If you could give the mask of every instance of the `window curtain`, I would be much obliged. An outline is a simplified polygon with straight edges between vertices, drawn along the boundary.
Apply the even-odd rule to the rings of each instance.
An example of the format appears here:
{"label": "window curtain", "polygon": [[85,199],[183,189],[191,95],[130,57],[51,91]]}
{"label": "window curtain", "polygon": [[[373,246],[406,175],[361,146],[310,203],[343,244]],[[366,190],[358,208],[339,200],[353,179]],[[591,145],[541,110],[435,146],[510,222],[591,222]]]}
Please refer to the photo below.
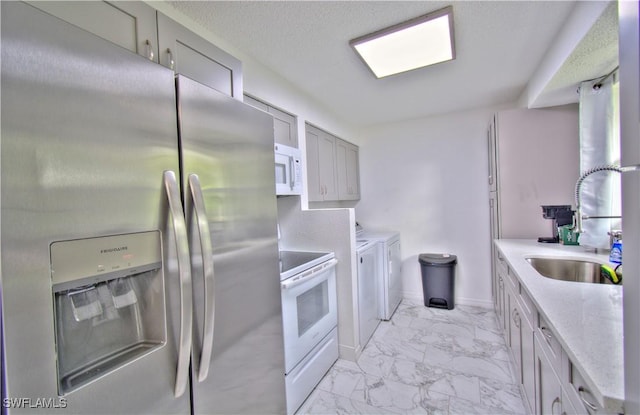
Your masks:
{"label": "window curtain", "polygon": [[[580,132],[580,174],[594,167],[605,165],[620,165],[619,98],[618,76],[617,71],[605,81],[585,81],[580,86],[579,112]],[[582,214],[590,216],[621,216],[621,176],[618,172],[602,171],[591,174],[583,181],[581,194]],[[580,244],[588,247],[610,249],[608,232],[621,229],[621,219],[589,219],[583,221],[583,233],[580,237]],[[593,88],[597,84],[602,84],[599,88]]]}

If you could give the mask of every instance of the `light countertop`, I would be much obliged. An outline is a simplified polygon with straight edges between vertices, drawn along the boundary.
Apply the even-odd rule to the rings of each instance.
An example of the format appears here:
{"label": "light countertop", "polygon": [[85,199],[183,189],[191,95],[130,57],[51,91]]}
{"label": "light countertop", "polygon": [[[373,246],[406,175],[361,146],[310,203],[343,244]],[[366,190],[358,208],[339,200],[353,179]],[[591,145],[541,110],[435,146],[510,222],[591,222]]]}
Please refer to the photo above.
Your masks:
{"label": "light countertop", "polygon": [[622,285],[583,283],[555,280],[541,276],[525,259],[532,256],[564,257],[568,259],[585,259],[608,264],[608,256],[589,253],[581,246],[568,246],[557,244],[543,244],[533,240],[499,239],[494,242],[505,258],[510,267],[519,278],[521,285],[528,293],[541,313],[550,325],[571,361],[579,370],[594,396],[607,411],[622,413],[624,400],[623,314],[622,303]]}

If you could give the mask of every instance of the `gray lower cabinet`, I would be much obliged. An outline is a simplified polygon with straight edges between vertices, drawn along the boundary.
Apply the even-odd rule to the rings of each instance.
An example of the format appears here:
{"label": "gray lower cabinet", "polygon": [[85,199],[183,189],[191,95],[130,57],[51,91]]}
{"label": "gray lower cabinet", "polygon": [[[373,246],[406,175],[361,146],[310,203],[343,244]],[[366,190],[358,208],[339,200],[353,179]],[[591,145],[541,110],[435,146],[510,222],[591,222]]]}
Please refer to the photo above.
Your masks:
{"label": "gray lower cabinet", "polygon": [[539,415],[555,414],[572,415],[579,415],[597,413],[602,408],[597,408],[592,412],[589,410],[577,399],[572,395],[578,395],[571,388],[567,382],[564,382],[568,360],[564,357],[562,365],[559,364],[551,343],[548,342],[548,338],[537,331],[535,337],[535,347],[534,351],[535,361],[535,380],[536,392],[535,413]]}
{"label": "gray lower cabinet", "polygon": [[510,326],[508,316],[508,312],[509,304],[507,286],[507,276],[508,270],[505,262],[498,251],[495,262],[496,275],[496,296],[493,301],[496,305],[496,312],[499,326],[503,332],[507,344],[509,344],[509,328]]}
{"label": "gray lower cabinet", "polygon": [[245,94],[244,97],[244,102],[259,109],[271,114],[274,119],[274,143],[291,147],[298,148],[298,140],[296,116],[293,115],[278,109],[256,98]]}
{"label": "gray lower cabinet", "polygon": [[493,303],[497,303],[499,308],[496,308],[499,323],[502,327],[508,349],[514,364],[516,378],[523,393],[525,408],[531,414],[534,409],[535,390],[534,377],[534,338],[533,320],[534,313],[531,300],[521,287],[519,282],[500,253],[498,251],[495,266],[498,278],[497,289],[498,294]]}
{"label": "gray lower cabinet", "polygon": [[543,346],[538,337],[535,338],[535,375],[537,395],[536,404],[536,412],[538,415],[555,414],[562,414],[562,387],[558,376],[555,372],[551,361],[544,352]]}
{"label": "gray lower cabinet", "polygon": [[503,332],[521,390],[526,412],[540,415],[555,414],[588,414],[605,413],[604,409],[600,406],[579,371],[573,364],[543,313],[536,308],[535,304],[503,256],[502,252],[496,248],[494,266],[494,296],[493,300],[498,323]]}
{"label": "gray lower cabinet", "polygon": [[113,2],[101,1],[31,1],[26,3],[105,39],[124,48],[158,62],[158,52],[156,17],[156,10],[142,2],[122,1]]}
{"label": "gray lower cabinet", "polygon": [[28,3],[37,8],[122,47],[172,69],[177,72],[242,101],[242,67],[240,61],[143,2],[138,1],[35,1]]}

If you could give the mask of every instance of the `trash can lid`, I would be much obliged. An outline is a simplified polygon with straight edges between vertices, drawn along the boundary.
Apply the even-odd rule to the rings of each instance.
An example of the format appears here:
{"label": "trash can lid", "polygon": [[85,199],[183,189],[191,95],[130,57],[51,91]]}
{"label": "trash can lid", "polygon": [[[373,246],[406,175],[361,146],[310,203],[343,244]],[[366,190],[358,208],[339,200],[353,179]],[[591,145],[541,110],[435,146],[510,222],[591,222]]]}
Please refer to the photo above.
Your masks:
{"label": "trash can lid", "polygon": [[446,266],[450,265],[454,265],[457,263],[457,259],[456,255],[448,254],[436,254],[428,253],[418,255],[420,264],[425,265]]}

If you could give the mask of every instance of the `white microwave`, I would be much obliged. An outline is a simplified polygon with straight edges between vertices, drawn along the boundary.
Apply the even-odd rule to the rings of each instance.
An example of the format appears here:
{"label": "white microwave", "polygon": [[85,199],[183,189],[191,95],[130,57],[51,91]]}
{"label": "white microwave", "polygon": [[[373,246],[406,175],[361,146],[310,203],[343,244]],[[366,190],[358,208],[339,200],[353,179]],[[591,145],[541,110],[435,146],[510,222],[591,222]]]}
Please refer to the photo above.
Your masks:
{"label": "white microwave", "polygon": [[275,168],[276,190],[276,195],[302,195],[302,168],[301,153],[299,149],[279,144],[275,144]]}

